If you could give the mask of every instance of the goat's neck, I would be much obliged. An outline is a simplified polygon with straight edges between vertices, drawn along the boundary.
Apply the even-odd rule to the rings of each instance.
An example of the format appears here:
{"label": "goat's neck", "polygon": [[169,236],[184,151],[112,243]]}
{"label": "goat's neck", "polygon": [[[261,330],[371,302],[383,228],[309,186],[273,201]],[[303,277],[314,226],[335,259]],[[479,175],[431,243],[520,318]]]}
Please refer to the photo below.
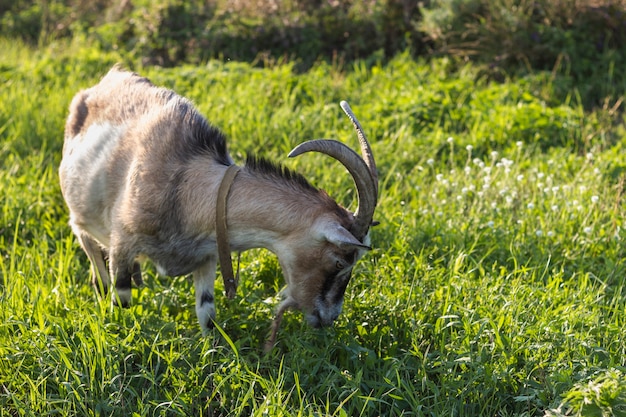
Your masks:
{"label": "goat's neck", "polygon": [[269,178],[256,176],[244,169],[238,175],[231,188],[227,203],[227,219],[231,250],[244,250],[259,247],[266,248],[276,252],[276,244],[287,236],[308,229],[323,207],[323,200],[313,193],[301,190],[296,186],[289,185]]}

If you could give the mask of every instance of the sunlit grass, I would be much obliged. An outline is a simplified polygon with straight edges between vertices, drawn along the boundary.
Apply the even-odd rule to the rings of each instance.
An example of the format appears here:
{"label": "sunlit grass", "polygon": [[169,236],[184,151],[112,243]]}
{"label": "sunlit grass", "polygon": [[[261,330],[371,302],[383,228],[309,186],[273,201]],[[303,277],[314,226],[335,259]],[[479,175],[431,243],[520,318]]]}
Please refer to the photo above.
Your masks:
{"label": "sunlit grass", "polygon": [[415,62],[401,55],[385,66],[357,63],[345,69],[323,64],[296,76],[288,63],[260,70],[244,64],[211,62],[203,67],[135,69],[193,99],[204,114],[228,134],[230,151],[238,162],[248,152],[259,152],[297,169],[344,204],[354,207],[352,182],[341,166],[315,154],[288,161],[285,154],[298,142],[328,136],[356,145],[353,130],[337,104],[347,98],[369,135],[380,170],[381,194],[373,237],[374,249],[356,266],[342,315],[334,328],[317,330],[305,326],[299,313],[287,313],[276,349],[266,356],[261,350],[283,280],[276,258],[264,249],[242,254],[242,281],[236,300],[217,297],[219,329],[202,338],[195,318],[193,286],[188,278],[160,278],[147,263],[144,288],[133,290],[133,306],[126,310],[111,309],[107,303],[99,303],[88,283],[89,264],[72,236],[56,178],[66,109],[74,92],[95,82],[118,57],[99,56],[96,52],[23,55],[8,48],[0,93],[0,415],[332,415],[336,416],[415,415],[583,415],[597,411],[619,415],[625,412],[626,320],[624,249],[624,132],[620,123],[600,113],[584,113],[574,100],[562,101],[551,88],[551,81],[542,74],[497,84],[481,80],[479,69],[468,66],[454,72],[447,61]]}

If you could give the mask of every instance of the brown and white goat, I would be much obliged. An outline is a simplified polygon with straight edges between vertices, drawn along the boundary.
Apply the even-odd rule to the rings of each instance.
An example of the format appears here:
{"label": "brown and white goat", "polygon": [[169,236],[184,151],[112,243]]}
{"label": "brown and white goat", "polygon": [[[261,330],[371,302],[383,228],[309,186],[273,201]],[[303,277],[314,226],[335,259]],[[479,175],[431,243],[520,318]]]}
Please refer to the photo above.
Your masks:
{"label": "brown and white goat", "polygon": [[[214,289],[217,262],[216,213],[218,190],[227,169],[234,164],[228,153],[224,135],[201,115],[188,100],[167,89],[156,87],[145,77],[114,67],[98,84],[77,94],[72,101],[66,125],[63,157],[59,171],[62,192],[70,211],[70,224],[92,265],[92,282],[100,294],[106,294],[112,277],[115,289],[112,302],[127,307],[131,297],[131,280],[141,284],[140,260],[146,258],[155,263],[160,273],[172,276],[193,274],[198,319],[203,332],[212,326],[215,318]],[[355,214],[340,206],[324,192],[313,187],[301,176],[261,158],[249,157],[230,185],[226,223],[230,250],[241,251],[253,248],[266,248],[277,255],[287,284],[274,324],[273,340],[284,310],[294,307],[302,310],[308,323],[314,327],[330,325],[341,312],[345,290],[356,262],[369,246],[369,230],[377,200],[377,173],[370,147],[347,103],[341,103],[357,130],[363,158],[342,143],[330,140],[312,140],[299,145],[289,155],[294,156],[310,151],[322,152],[340,161],[352,175],[357,188],[358,208]]]}

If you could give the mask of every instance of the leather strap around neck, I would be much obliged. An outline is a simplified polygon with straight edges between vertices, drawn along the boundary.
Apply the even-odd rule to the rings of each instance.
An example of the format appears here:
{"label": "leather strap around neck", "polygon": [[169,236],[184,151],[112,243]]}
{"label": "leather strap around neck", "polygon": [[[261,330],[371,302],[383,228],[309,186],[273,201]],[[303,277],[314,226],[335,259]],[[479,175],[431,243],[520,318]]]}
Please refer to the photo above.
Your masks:
{"label": "leather strap around neck", "polygon": [[232,184],[236,176],[241,168],[233,164],[226,171],[219,186],[216,207],[216,235],[218,256],[227,297],[231,300],[235,296],[238,283],[238,277],[235,277],[233,271],[231,253],[227,229],[227,215],[226,210],[228,195]]}

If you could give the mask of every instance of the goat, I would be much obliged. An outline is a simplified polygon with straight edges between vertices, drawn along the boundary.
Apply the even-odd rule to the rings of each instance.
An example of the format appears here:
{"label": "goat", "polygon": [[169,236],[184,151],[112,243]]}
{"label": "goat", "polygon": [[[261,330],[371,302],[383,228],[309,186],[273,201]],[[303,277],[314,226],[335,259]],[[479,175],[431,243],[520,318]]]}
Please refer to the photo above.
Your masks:
{"label": "goat", "polygon": [[[228,152],[224,134],[205,119],[188,100],[167,89],[155,86],[149,80],[115,65],[96,86],[79,92],[71,103],[65,129],[63,155],[59,170],[61,190],[70,212],[70,225],[91,264],[92,282],[101,298],[106,296],[112,280],[115,290],[112,297],[113,304],[129,306],[131,298],[131,281],[142,284],[140,262],[147,257],[155,264],[159,273],[171,276],[193,274],[197,315],[203,334],[215,325],[214,286],[218,257],[223,271],[230,263],[230,252],[264,247],[277,255],[287,285],[277,311],[269,344],[273,344],[284,311],[290,308],[300,309],[311,327],[331,325],[342,310],[344,294],[356,262],[369,247],[369,231],[378,197],[377,171],[371,149],[359,123],[346,102],[340,103],[356,129],[363,157],[342,143],[332,140],[312,140],[300,144],[288,156],[293,157],[309,151],[321,152],[341,162],[353,177],[357,189],[358,207],[354,213],[340,206],[323,191],[312,186],[303,176],[262,158],[249,155],[244,166],[236,167]],[[220,242],[216,210],[220,198],[229,204],[223,215],[227,243]],[[235,167],[223,197],[218,197],[226,172]],[[217,256],[220,244],[228,257]]]}

